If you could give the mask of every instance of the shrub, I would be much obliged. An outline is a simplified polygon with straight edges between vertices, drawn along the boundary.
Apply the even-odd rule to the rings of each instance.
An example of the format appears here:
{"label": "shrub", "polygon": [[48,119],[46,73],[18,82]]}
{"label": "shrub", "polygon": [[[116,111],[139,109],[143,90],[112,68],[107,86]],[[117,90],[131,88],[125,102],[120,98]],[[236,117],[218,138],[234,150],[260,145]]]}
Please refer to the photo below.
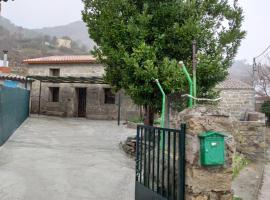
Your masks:
{"label": "shrub", "polygon": [[268,119],[268,124],[270,121],[270,100],[267,101],[266,101],[262,104],[261,108],[261,112],[265,114]]}

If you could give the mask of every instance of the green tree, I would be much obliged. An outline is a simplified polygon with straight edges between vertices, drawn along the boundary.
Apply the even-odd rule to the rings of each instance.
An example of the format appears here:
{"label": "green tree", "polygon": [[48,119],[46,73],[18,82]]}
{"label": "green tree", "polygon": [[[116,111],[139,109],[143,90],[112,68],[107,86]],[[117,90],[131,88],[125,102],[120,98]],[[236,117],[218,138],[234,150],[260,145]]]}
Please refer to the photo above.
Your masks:
{"label": "green tree", "polygon": [[270,123],[270,99],[269,101],[265,101],[262,105],[261,108],[261,112],[265,114],[268,120],[268,123]]}
{"label": "green tree", "polygon": [[209,96],[210,92],[217,83],[224,80],[228,73],[227,70],[230,65],[245,34],[241,29],[243,18],[242,10],[238,5],[236,0],[230,5],[227,0],[112,0],[83,0],[84,4],[83,19],[88,25],[90,37],[96,42],[98,46],[94,52],[105,66],[106,72],[105,79],[113,86],[117,89],[124,89],[127,94],[133,99],[136,104],[146,106],[151,114],[160,111],[161,105],[161,94],[153,79],[159,79],[167,94],[176,91],[187,92],[188,88],[186,80],[183,74],[177,65],[177,61],[184,61],[189,67],[191,64],[192,41],[196,40],[198,44],[198,55],[200,62],[197,70],[198,78],[198,93],[200,97]]}

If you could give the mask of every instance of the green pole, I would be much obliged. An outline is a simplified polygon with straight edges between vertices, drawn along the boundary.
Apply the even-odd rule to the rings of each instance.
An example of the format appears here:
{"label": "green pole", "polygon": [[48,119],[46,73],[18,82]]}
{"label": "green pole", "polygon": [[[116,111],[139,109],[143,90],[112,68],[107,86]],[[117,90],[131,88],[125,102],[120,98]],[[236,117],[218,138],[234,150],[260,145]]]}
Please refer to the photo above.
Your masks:
{"label": "green pole", "polygon": [[[162,94],[162,106],[161,121],[161,127],[164,128],[165,122],[165,110],[166,96],[164,91],[161,85],[160,84],[158,79],[155,79],[155,81],[157,84]],[[163,134],[161,134],[160,143],[160,148],[163,148],[163,140],[164,142]]]}
{"label": "green pole", "polygon": [[[188,81],[189,85],[189,91],[190,89],[189,94],[191,96],[193,96],[193,83],[191,78],[183,62],[181,60],[179,63],[180,68],[182,68],[185,75]],[[193,107],[193,101],[191,97],[189,97],[189,100],[188,107],[191,108]]]}
{"label": "green pole", "polygon": [[162,106],[161,121],[161,127],[164,128],[165,120],[165,110],[166,96],[162,87],[160,84],[158,79],[155,79],[155,81],[157,84],[162,94]]}

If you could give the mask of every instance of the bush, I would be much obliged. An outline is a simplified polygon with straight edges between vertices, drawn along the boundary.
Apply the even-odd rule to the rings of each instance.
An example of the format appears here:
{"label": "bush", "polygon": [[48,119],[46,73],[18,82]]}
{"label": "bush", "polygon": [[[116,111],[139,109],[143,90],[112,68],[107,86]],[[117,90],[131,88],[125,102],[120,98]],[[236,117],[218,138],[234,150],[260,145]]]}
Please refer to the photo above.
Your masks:
{"label": "bush", "polygon": [[270,121],[270,100],[267,101],[266,101],[262,104],[261,108],[261,112],[265,114],[268,119],[268,124]]}

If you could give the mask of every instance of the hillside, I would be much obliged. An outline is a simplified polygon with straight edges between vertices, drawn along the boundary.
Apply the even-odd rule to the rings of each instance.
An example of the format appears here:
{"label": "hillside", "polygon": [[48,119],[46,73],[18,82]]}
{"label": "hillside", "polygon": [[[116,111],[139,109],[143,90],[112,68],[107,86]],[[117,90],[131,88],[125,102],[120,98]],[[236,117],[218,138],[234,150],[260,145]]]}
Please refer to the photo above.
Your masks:
{"label": "hillside", "polygon": [[67,36],[69,37],[78,43],[87,47],[87,49],[93,49],[94,45],[95,45],[94,41],[89,38],[89,36],[87,28],[84,22],[82,21],[76,21],[78,22],[69,23],[71,24],[61,26],[38,29],[33,30],[39,33],[48,35],[54,37],[52,36],[61,37]]}
{"label": "hillside", "polygon": [[[17,26],[12,23],[8,20],[0,16],[0,59],[2,59],[2,50],[9,50],[9,56],[10,66],[14,69],[19,69],[25,65],[21,64],[24,59],[29,58],[57,55],[79,55],[88,54],[89,52],[84,46],[84,48],[72,39],[68,37],[52,37],[48,35],[45,35],[29,29],[25,29]],[[59,44],[59,39],[66,41],[68,41],[67,44]]]}
{"label": "hillside", "polygon": [[39,37],[43,35],[39,33],[32,30],[28,29],[18,26],[17,26],[14,24],[9,20],[1,16],[0,17],[0,26],[4,27],[7,31],[8,30],[11,34],[18,33],[22,35],[22,37],[26,38],[30,38]]}

